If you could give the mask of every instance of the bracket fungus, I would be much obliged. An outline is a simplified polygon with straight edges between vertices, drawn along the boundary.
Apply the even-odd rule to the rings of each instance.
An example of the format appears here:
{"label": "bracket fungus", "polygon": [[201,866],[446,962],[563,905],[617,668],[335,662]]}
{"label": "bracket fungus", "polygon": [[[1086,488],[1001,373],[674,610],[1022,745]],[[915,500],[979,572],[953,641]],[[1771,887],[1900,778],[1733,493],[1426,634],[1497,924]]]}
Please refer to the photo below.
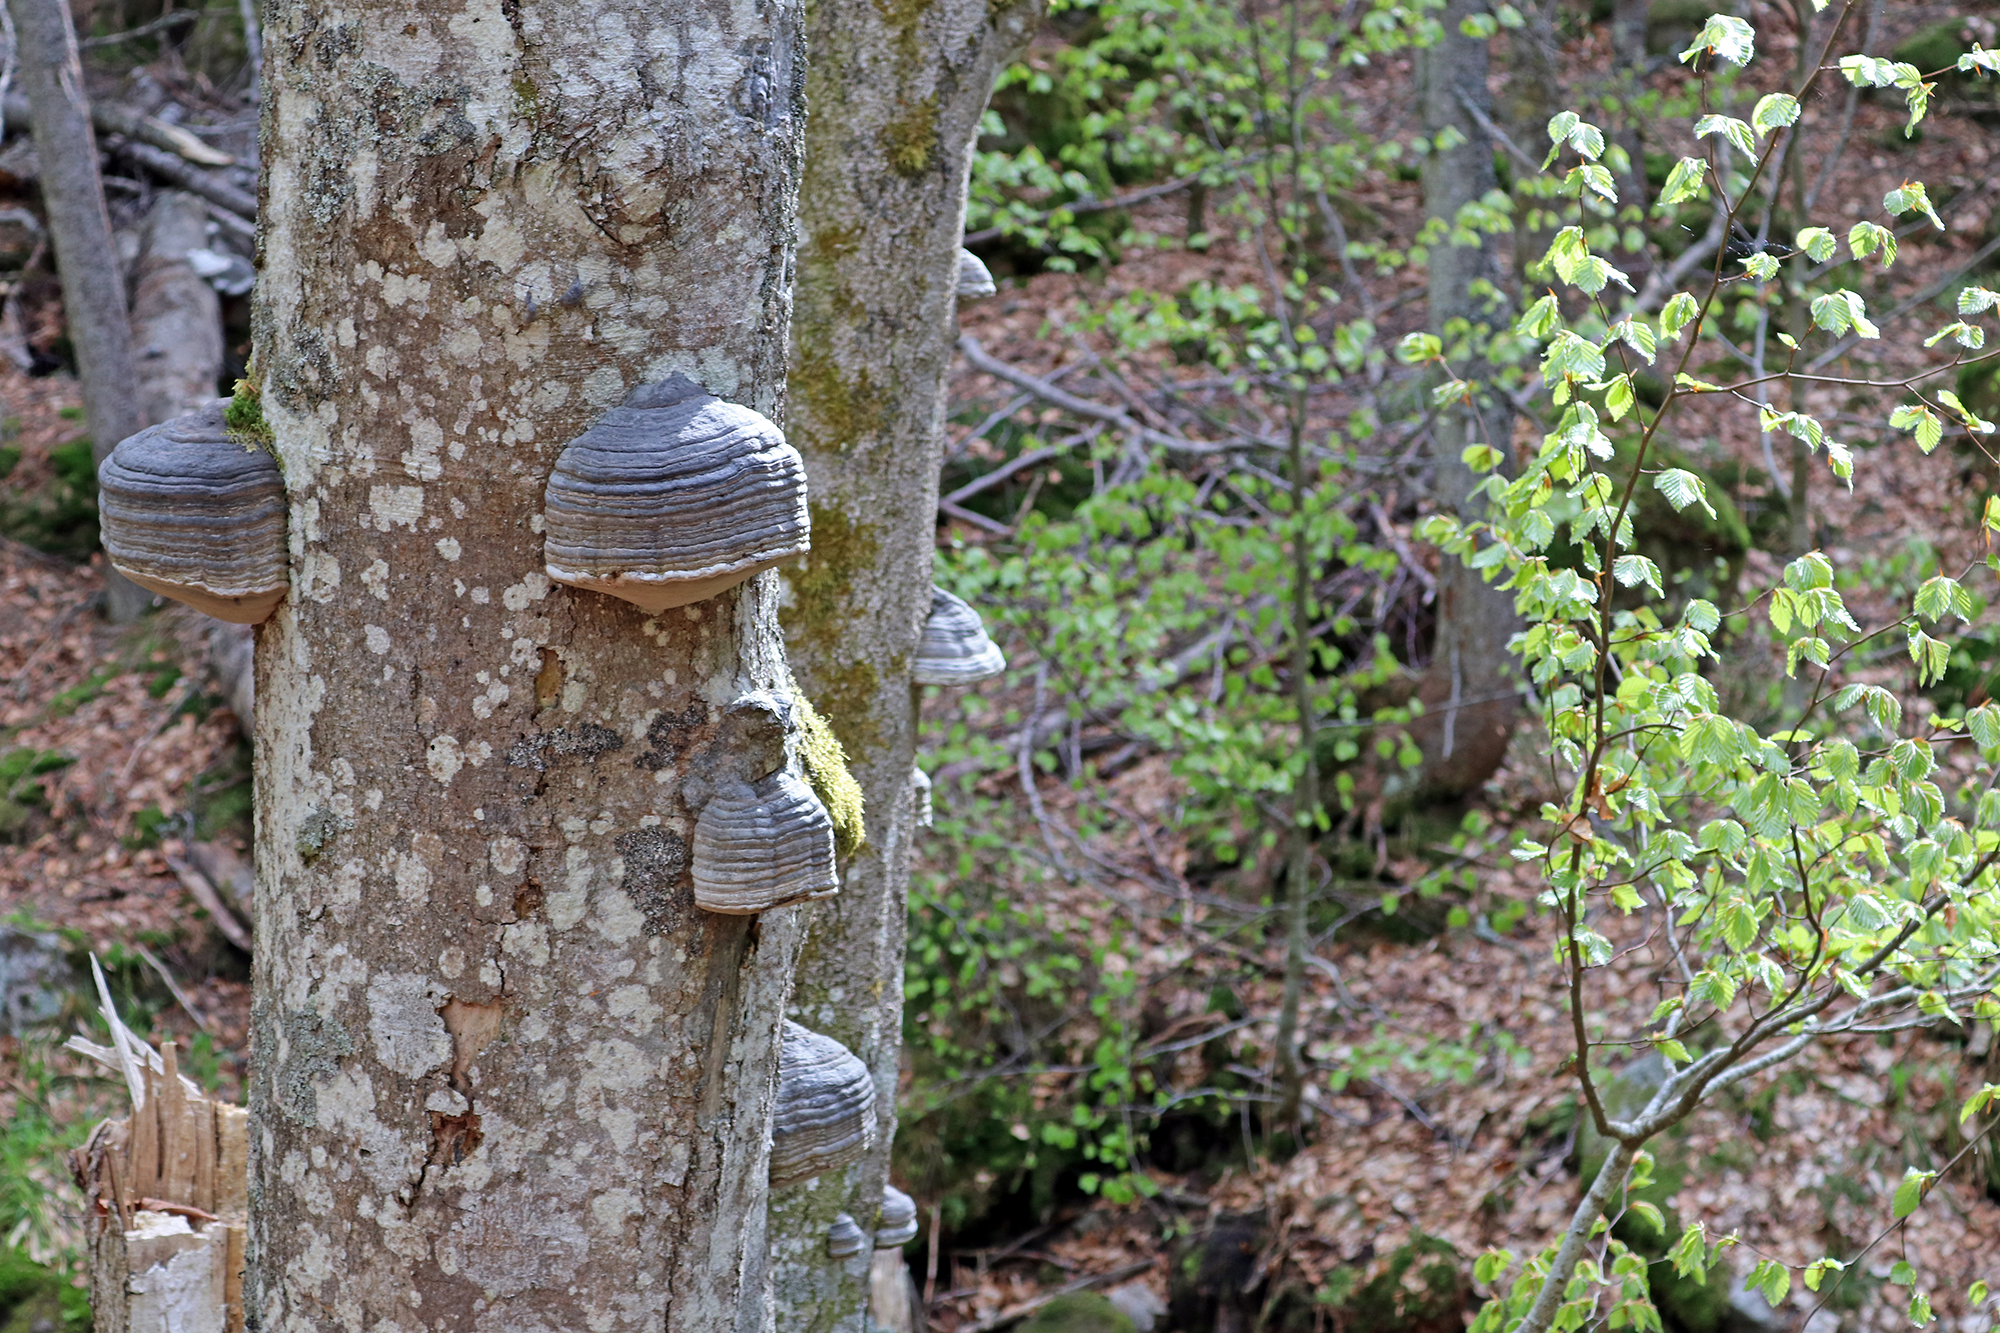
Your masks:
{"label": "bracket fungus", "polygon": [[836,1215],[827,1232],[826,1246],[829,1256],[836,1258],[845,1258],[861,1252],[868,1244],[866,1235],[851,1216],[843,1212]]}
{"label": "bracket fungus", "polygon": [[945,590],[933,587],[932,607],[924,625],[912,670],[912,681],[917,684],[956,686],[970,685],[998,675],[1006,669],[1005,658],[986,632],[979,614],[967,603]]}
{"label": "bracket fungus", "polygon": [[810,548],[804,461],[776,425],[752,409],[722,401],[678,373],[662,382],[640,386],[564,448],[545,489],[545,569],[552,580],[613,595],[655,613],[710,598]]}
{"label": "bracket fungus", "polygon": [[227,622],[256,625],[269,617],[288,592],[287,498],[278,462],[269,452],[231,437],[223,416],[227,400],[218,399],[188,414],[142,431],[120,442],[99,468],[99,514],[103,544],[112,565],[136,584]]}
{"label": "bracket fungus", "polygon": [[955,296],[960,301],[989,297],[996,294],[997,288],[989,270],[980,258],[968,249],[961,248],[959,252]]}
{"label": "bracket fungus", "polygon": [[783,1030],[770,1155],[770,1185],[775,1188],[797,1183],[858,1161],[873,1142],[875,1115],[875,1086],[867,1065],[840,1043],[786,1019]]}
{"label": "bracket fungus", "polygon": [[885,1182],[874,1244],[879,1249],[899,1248],[915,1238],[918,1233],[917,1210],[914,1200],[908,1194]]}
{"label": "bracket fungus", "polygon": [[751,783],[728,782],[701,808],[694,832],[691,869],[696,904],[709,912],[730,915],[751,915],[793,903],[832,896],[838,889],[832,819],[807,782],[787,767]]}

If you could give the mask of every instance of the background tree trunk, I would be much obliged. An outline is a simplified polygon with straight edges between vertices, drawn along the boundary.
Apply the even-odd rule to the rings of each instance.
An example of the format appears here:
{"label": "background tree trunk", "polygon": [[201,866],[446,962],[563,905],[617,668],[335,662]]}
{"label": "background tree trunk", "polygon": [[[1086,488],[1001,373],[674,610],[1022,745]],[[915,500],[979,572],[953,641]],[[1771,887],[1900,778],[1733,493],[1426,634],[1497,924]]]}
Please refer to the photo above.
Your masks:
{"label": "background tree trunk", "polygon": [[[116,261],[73,25],[66,0],[6,0],[15,27],[20,80],[29,102],[44,207],[60,275],[68,333],[75,352],[94,459],[100,463],[120,441],[143,426],[134,392],[134,367],[123,282]],[[109,618],[122,624],[138,618],[154,598],[106,565],[103,570]]]}
{"label": "background tree trunk", "polygon": [[818,904],[799,972],[793,1015],[853,1049],[875,1073],[880,1129],[873,1152],[838,1180],[786,1191],[774,1204],[779,1324],[787,1333],[868,1327],[869,1253],[836,1262],[825,1253],[826,1226],[843,1210],[873,1236],[895,1123],[916,735],[910,670],[917,637],[929,609],[939,461],[954,328],[954,297],[971,151],[997,72],[1025,45],[1044,7],[1039,0],[1002,5],[946,0],[909,12],[864,0],[811,0],[808,146],[800,192],[800,243],[790,394],[791,437],[805,455],[812,499],[814,550],[788,575],[787,640],[803,688],[838,733],[867,798],[867,843],[849,863],[840,897]]}
{"label": "background tree trunk", "polygon": [[[1418,777],[1424,792],[1448,798],[1476,789],[1503,759],[1516,709],[1513,661],[1505,646],[1517,625],[1510,594],[1495,589],[1456,559],[1446,558],[1438,572],[1437,625],[1431,665],[1418,689],[1428,713],[1411,729],[1424,757]],[[1492,121],[1487,42],[1462,35],[1460,21],[1486,8],[1476,0],[1451,0],[1441,17],[1444,33],[1436,45],[1419,52],[1420,95],[1426,132],[1434,142],[1451,130],[1460,141],[1426,157],[1422,175],[1427,216],[1449,222],[1495,188],[1494,141],[1480,120]],[[1478,244],[1457,244],[1442,238],[1429,249],[1429,309],[1431,330],[1442,333],[1457,319],[1491,332],[1505,330],[1510,320],[1504,263],[1496,236],[1481,234]],[[1510,453],[1514,411],[1498,393],[1479,392],[1471,404],[1441,410],[1431,428],[1436,509],[1474,520],[1482,507],[1469,497],[1477,478],[1460,460],[1465,446],[1482,441]],[[1485,347],[1485,337],[1447,339],[1445,348],[1458,375],[1479,385],[1491,377],[1491,367],[1473,350]]]}
{"label": "background tree trunk", "polygon": [[721,396],[778,417],[784,378],[804,68],[800,8],[780,0],[665,7],[632,0],[383,1],[344,10],[284,0],[266,8],[262,271],[254,317],[264,407],[291,494],[292,598],[260,632],[257,667],[258,862],[250,1318],[264,1331],[346,1328],[748,1331],[768,1326],[767,1150],[778,1035],[801,925],[797,909],[721,918],[694,908],[686,865],[703,784],[777,766],[790,742],[769,711],[725,711],[746,691],[787,689],[774,574],[657,617],[607,597],[551,585],[543,570],[542,489],[560,448],[634,387],[682,371]]}

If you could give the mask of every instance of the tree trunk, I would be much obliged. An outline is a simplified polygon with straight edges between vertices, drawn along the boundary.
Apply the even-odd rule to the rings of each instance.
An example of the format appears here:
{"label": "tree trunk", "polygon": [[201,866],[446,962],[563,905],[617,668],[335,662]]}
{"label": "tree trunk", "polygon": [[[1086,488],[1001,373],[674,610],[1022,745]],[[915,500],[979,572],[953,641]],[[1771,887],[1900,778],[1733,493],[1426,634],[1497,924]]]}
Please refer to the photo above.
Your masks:
{"label": "tree trunk", "polygon": [[[1427,711],[1411,729],[1423,755],[1418,784],[1428,796],[1452,797],[1474,790],[1494,772],[1504,756],[1516,710],[1515,674],[1506,644],[1517,626],[1511,595],[1497,590],[1456,559],[1446,558],[1438,574],[1437,623],[1432,662],[1418,690]],[[1476,0],[1449,0],[1437,44],[1420,52],[1418,68],[1426,133],[1434,140],[1450,128],[1461,142],[1426,157],[1422,175],[1427,215],[1448,220],[1495,188],[1494,142],[1467,104],[1491,120],[1487,42],[1462,35],[1460,21],[1486,8]],[[1473,336],[1446,339],[1446,352],[1457,375],[1481,387],[1493,373],[1482,356],[1489,336],[1509,326],[1505,268],[1496,237],[1481,233],[1477,245],[1441,241],[1429,253],[1429,325],[1440,334],[1459,319],[1471,323]],[[1477,479],[1460,459],[1467,445],[1485,441],[1511,456],[1513,412],[1506,399],[1481,388],[1471,403],[1441,410],[1431,428],[1436,509],[1473,521],[1483,510],[1470,496]]]}
{"label": "tree trunk", "polygon": [[200,198],[181,191],[167,191],[158,196],[148,218],[135,282],[130,324],[135,365],[135,386],[142,426],[166,421],[216,396],[224,352],[219,300],[213,288],[194,269],[187,257],[191,251],[207,247],[207,210]]}
{"label": "tree trunk", "polygon": [[831,1258],[824,1249],[827,1225],[843,1210],[872,1236],[887,1170],[899,1066],[908,861],[916,821],[911,782],[916,749],[910,663],[930,602],[938,470],[954,324],[954,293],[971,149],[997,72],[1028,39],[1043,7],[1039,0],[997,5],[950,0],[908,14],[867,0],[811,0],[808,146],[800,192],[800,246],[790,396],[791,437],[806,457],[815,538],[813,550],[789,576],[786,636],[802,687],[838,733],[866,795],[867,842],[847,866],[841,896],[818,906],[800,969],[793,1014],[806,1026],[835,1037],[866,1061],[876,1078],[880,1132],[873,1152],[837,1180],[786,1191],[775,1203],[773,1224],[779,1257],[779,1327],[788,1332],[866,1329],[869,1257]]}
{"label": "tree trunk", "polygon": [[[44,205],[61,281],[67,327],[75,352],[95,461],[101,462],[119,442],[143,426],[133,391],[134,371],[125,295],[112,241],[89,110],[84,98],[77,42],[66,0],[6,0],[13,20],[22,85],[29,102]],[[109,618],[118,623],[133,621],[152,604],[152,596],[104,565]]]}
{"label": "tree trunk", "polygon": [[252,1328],[749,1332],[770,1325],[767,1156],[780,1026],[801,930],[800,908],[718,917],[694,906],[688,867],[703,790],[792,759],[782,708],[734,704],[757,691],[788,692],[775,573],[655,616],[608,596],[553,585],[543,570],[543,489],[559,450],[632,389],[683,372],[718,396],[777,417],[784,385],[804,67],[801,10],[786,0],[664,7],[628,0],[493,4],[388,0],[344,10],[285,0],[266,7],[262,273],[253,317],[263,402],[291,501],[292,596],[258,633],[258,872],[254,1002]]}

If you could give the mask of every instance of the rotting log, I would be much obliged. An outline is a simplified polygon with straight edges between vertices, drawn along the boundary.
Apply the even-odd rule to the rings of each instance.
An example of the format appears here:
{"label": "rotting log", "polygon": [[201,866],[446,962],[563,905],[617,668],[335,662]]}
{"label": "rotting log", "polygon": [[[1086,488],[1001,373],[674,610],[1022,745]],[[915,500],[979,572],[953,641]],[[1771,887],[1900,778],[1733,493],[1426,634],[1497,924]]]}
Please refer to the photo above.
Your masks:
{"label": "rotting log", "polygon": [[207,246],[207,209],[202,200],[183,191],[166,191],[157,196],[148,217],[135,277],[130,321],[136,376],[135,387],[143,426],[161,423],[216,398],[224,353],[219,299],[211,285],[193,269],[188,253]]}

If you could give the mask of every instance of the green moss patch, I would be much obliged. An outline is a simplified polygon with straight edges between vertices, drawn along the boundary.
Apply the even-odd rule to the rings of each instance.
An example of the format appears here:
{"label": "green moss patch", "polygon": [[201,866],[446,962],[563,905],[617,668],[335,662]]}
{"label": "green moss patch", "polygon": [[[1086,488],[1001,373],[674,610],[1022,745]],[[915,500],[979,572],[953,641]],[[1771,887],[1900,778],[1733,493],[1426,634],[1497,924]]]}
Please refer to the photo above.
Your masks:
{"label": "green moss patch", "polygon": [[803,695],[795,698],[795,718],[798,724],[801,758],[810,784],[831,817],[834,826],[836,853],[843,858],[851,855],[865,843],[864,792],[848,768],[846,752],[834,730]]}

